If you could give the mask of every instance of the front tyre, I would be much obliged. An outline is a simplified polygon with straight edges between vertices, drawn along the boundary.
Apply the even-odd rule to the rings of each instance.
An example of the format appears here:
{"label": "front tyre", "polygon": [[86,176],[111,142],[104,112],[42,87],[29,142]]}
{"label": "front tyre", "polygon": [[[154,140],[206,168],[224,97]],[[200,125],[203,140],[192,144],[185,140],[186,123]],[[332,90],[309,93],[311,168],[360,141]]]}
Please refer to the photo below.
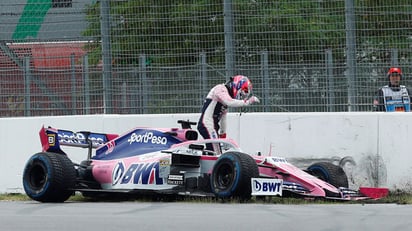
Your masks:
{"label": "front tyre", "polygon": [[42,202],[64,202],[73,194],[73,190],[76,180],[76,171],[72,162],[66,155],[62,154],[43,152],[34,155],[27,161],[23,174],[23,186],[26,193],[31,199]]}
{"label": "front tyre", "polygon": [[251,178],[258,177],[259,175],[258,167],[254,159],[250,156],[246,154],[238,152],[227,152],[219,157],[213,168],[213,171],[211,177],[211,185],[212,191],[216,197],[221,198],[237,198],[243,200],[249,200],[251,197]]}
{"label": "front tyre", "polygon": [[334,163],[326,162],[317,162],[319,163],[315,163],[308,167],[308,171],[311,175],[315,176],[324,181],[338,188],[341,187],[348,188],[348,180],[347,176],[342,168],[342,167],[332,164]]}

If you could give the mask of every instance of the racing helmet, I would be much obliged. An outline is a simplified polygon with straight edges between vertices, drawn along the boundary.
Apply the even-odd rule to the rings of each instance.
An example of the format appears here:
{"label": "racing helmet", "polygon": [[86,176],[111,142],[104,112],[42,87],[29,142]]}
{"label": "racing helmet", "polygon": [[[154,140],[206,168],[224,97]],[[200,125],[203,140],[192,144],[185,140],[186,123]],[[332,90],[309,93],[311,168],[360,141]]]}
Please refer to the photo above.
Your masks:
{"label": "racing helmet", "polygon": [[402,73],[401,68],[395,67],[391,67],[388,72],[387,74],[388,80],[390,76],[396,74],[400,75],[401,79],[402,77]]}
{"label": "racing helmet", "polygon": [[232,76],[232,80],[230,86],[231,93],[232,97],[236,99],[243,100],[248,98],[252,91],[252,84],[250,80],[245,76],[241,75],[237,75],[233,77]]}

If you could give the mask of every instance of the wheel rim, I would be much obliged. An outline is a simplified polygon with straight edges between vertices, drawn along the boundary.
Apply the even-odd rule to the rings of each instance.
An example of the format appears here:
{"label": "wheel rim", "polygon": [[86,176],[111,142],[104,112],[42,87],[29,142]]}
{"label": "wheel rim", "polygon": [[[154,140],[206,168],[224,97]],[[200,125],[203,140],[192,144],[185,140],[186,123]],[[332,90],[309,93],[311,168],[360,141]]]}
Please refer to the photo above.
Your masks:
{"label": "wheel rim", "polygon": [[33,189],[37,190],[42,189],[47,181],[47,171],[43,165],[38,163],[36,165],[35,163],[30,171],[29,178],[29,180],[30,184]]}
{"label": "wheel rim", "polygon": [[235,175],[234,176],[233,166],[229,164],[222,164],[219,168],[216,175],[217,188],[221,190],[225,190],[229,188],[233,183]]}

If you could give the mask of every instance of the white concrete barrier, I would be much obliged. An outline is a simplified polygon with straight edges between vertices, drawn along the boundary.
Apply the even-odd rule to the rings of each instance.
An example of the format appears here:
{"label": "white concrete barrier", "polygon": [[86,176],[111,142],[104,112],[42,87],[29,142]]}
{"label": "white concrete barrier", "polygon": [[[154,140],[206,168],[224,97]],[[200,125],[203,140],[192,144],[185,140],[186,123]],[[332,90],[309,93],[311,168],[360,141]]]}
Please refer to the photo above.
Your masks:
{"label": "white concrete barrier", "polygon": [[[412,114],[408,113],[382,113],[360,112],[357,113],[229,113],[228,124],[228,136],[236,140],[245,152],[257,154],[287,157],[289,161],[298,166],[304,168],[312,163],[320,161],[329,161],[341,165],[349,177],[350,187],[371,186],[388,187],[393,190],[398,189],[412,192],[412,157],[410,151]],[[179,127],[177,120],[183,119],[197,122],[199,114],[169,114],[165,115],[104,115],[10,118],[0,118],[2,148],[0,166],[1,171],[0,180],[0,193],[11,192],[23,192],[22,185],[22,174],[24,166],[29,157],[41,149],[38,132],[42,125],[75,131],[87,130],[96,132],[111,133],[123,133],[137,126],[160,127]],[[87,149],[66,148],[67,153],[75,161],[84,160],[87,156]]]}

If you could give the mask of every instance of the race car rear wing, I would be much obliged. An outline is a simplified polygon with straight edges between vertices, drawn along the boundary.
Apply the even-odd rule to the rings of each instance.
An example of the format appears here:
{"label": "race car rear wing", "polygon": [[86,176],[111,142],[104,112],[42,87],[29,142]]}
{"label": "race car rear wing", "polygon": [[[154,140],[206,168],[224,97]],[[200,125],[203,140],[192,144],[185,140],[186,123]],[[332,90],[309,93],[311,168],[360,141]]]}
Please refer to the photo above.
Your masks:
{"label": "race car rear wing", "polygon": [[74,132],[69,130],[58,129],[50,127],[45,128],[43,125],[39,132],[42,149],[43,152],[48,152],[65,153],[61,150],[60,146],[67,146],[80,147],[92,149],[93,148],[97,148],[103,145],[109,141],[114,139],[118,137],[118,134],[108,134],[85,131]]}

